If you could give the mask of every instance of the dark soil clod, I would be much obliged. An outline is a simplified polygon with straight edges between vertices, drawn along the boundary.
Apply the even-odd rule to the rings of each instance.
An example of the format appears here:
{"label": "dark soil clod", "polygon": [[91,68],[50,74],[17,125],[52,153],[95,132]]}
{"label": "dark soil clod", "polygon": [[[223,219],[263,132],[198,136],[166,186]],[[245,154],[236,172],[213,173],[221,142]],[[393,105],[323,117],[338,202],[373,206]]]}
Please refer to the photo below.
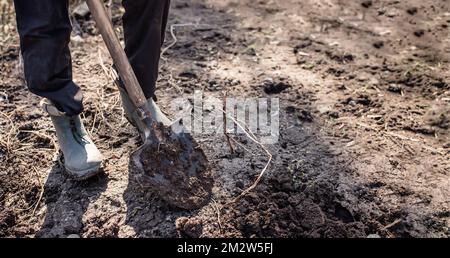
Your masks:
{"label": "dark soil clod", "polygon": [[273,82],[271,81],[266,81],[264,85],[264,91],[265,93],[270,95],[273,94],[278,94],[284,91],[292,86],[282,81]]}
{"label": "dark soil clod", "polygon": [[407,12],[407,13],[411,15],[415,15],[418,11],[418,8],[416,7],[412,7],[408,9]]}
{"label": "dark soil clod", "polygon": [[177,207],[185,209],[196,209],[205,205],[209,201],[212,191],[213,181],[207,158],[200,147],[190,135],[183,133],[177,134],[170,129],[160,124],[154,126],[154,130],[157,140],[147,142],[132,154],[130,160],[130,174],[143,186],[153,191],[170,204]]}

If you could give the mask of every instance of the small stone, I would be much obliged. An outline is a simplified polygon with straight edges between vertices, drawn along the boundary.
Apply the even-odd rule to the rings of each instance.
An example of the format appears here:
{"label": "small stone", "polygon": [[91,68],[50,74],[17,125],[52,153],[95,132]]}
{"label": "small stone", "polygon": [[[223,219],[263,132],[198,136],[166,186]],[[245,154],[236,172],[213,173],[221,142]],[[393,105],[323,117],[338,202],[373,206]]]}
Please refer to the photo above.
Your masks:
{"label": "small stone", "polygon": [[7,93],[0,93],[0,102],[8,102],[8,95],[5,94]]}
{"label": "small stone", "polygon": [[422,37],[425,33],[426,32],[422,29],[420,30],[418,30],[414,32],[414,35],[417,37]]}
{"label": "small stone", "polygon": [[265,93],[270,95],[273,94],[278,94],[292,87],[289,83],[285,82],[282,80],[273,81],[269,81],[265,80],[263,84],[263,88]]}
{"label": "small stone", "polygon": [[71,36],[71,41],[75,43],[84,43],[85,40],[79,35],[77,35],[72,37]]}
{"label": "small stone", "polygon": [[294,48],[294,53],[296,54],[301,50],[299,49],[303,49],[312,45],[312,41],[309,39],[304,39],[306,40],[301,40]]}
{"label": "small stone", "polygon": [[382,238],[377,234],[370,234],[366,237],[369,238]]}
{"label": "small stone", "polygon": [[176,223],[176,229],[184,236],[190,237],[193,238],[199,238],[201,235],[203,231],[203,223],[202,219],[194,218],[181,217],[176,220],[175,225]]}
{"label": "small stone", "polygon": [[397,10],[393,9],[388,10],[385,14],[385,16],[386,16],[390,18],[393,18],[397,16],[399,15],[397,14],[399,14]]}
{"label": "small stone", "polygon": [[82,238],[77,234],[71,234],[66,237],[68,238]]}
{"label": "small stone", "polygon": [[401,86],[393,84],[389,85],[389,86],[387,90],[394,93],[401,93],[402,89]]}
{"label": "small stone", "polygon": [[371,75],[367,73],[363,72],[359,74],[356,79],[358,80],[356,81],[363,82],[368,81]]}
{"label": "small stone", "polygon": [[377,78],[373,77],[372,76],[369,80],[369,84],[373,86],[375,85],[379,85],[379,80]]}
{"label": "small stone", "polygon": [[335,111],[332,111],[328,113],[329,117],[332,118],[336,119],[339,118],[339,112]]}
{"label": "small stone", "polygon": [[187,69],[185,70],[181,72],[180,72],[178,76],[181,77],[190,79],[194,79],[198,77],[196,71],[192,69]]}
{"label": "small stone", "polygon": [[364,8],[368,8],[372,6],[373,3],[372,0],[366,0],[361,3],[361,4]]}
{"label": "small stone", "polygon": [[409,8],[407,11],[407,13],[411,15],[415,15],[418,11],[418,8],[416,7],[411,7],[413,8]]}
{"label": "small stone", "polygon": [[373,43],[373,46],[378,49],[385,47],[384,46],[384,42],[382,41],[377,41]]}

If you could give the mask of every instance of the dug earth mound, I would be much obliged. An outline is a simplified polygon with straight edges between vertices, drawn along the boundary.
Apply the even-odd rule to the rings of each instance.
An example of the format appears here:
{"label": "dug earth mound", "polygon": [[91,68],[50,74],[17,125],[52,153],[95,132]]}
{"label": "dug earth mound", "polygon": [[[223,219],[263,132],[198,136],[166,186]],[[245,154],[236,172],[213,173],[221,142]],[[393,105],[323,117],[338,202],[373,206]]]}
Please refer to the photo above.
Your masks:
{"label": "dug earth mound", "polygon": [[130,161],[129,172],[132,176],[131,180],[136,180],[138,184],[149,191],[153,191],[156,193],[169,204],[184,209],[198,209],[205,205],[210,199],[214,182],[208,160],[200,145],[194,140],[190,134],[183,133],[175,133],[170,127],[166,127],[160,123],[154,126],[153,132],[158,136],[152,138],[137,150],[131,154]]}

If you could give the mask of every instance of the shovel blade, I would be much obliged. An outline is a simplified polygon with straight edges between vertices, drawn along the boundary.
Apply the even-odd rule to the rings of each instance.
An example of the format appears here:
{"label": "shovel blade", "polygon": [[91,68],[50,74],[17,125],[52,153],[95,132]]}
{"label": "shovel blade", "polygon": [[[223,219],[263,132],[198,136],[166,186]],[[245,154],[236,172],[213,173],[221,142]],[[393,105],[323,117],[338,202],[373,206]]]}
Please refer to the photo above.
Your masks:
{"label": "shovel blade", "polygon": [[155,192],[164,200],[171,205],[185,209],[196,209],[205,205],[210,200],[213,185],[213,181],[209,164],[206,156],[198,144],[190,134],[183,133],[179,134],[174,133],[171,129],[159,124],[153,128],[152,138],[146,140],[144,144],[131,154],[130,161],[130,175],[143,187],[148,188]]}

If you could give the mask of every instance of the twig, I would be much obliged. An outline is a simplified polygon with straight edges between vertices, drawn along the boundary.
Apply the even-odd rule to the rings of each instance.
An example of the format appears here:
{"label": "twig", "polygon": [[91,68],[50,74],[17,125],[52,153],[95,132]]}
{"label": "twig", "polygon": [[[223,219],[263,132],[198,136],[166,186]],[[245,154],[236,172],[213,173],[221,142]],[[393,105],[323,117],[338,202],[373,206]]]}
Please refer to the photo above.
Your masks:
{"label": "twig", "polygon": [[24,132],[34,134],[41,137],[46,138],[50,140],[53,146],[53,149],[55,149],[57,145],[53,137],[50,136],[45,134],[38,131],[26,130],[19,130],[19,132]]}
{"label": "twig", "polygon": [[[2,115],[5,117],[9,120],[9,124],[11,127],[9,133],[7,134],[6,145],[6,149],[7,153],[10,153],[12,151],[11,144],[11,135],[17,135],[17,129],[14,122],[13,121],[10,116],[9,117],[6,113],[0,112],[0,115]],[[1,138],[1,134],[0,136]]]}
{"label": "twig", "polygon": [[256,154],[249,150],[242,144],[238,142],[238,141],[233,138],[230,138],[231,140],[246,151],[250,153],[251,155],[256,156]]}
{"label": "twig", "polygon": [[[257,186],[267,170],[272,160],[273,156],[265,146],[257,140],[255,135],[251,131],[244,128],[239,121],[238,121],[232,117],[228,117],[240,128],[241,128],[248,138],[249,138],[258,145],[265,151],[268,156],[268,160],[266,164],[252,185],[246,189],[240,194],[232,200],[219,207],[217,203],[213,198],[213,202],[217,213],[217,218],[220,230],[222,231],[221,218],[220,220],[222,210],[227,206],[234,204],[238,201],[244,196],[251,191]],[[225,118],[227,115],[226,110],[221,110],[224,114]],[[237,142],[237,141],[232,138],[229,138]],[[244,146],[243,149],[247,150]],[[250,150],[249,152],[253,154]]]}
{"label": "twig", "polygon": [[111,69],[110,67],[109,72],[105,64],[105,63],[102,56],[102,49],[100,48],[99,47],[98,52],[99,63],[102,69],[106,76],[110,78],[113,82],[117,77],[116,74],[117,73],[110,71],[114,69]]}
{"label": "twig", "polygon": [[401,143],[396,140],[394,136],[390,135],[388,135],[388,138],[393,142],[398,145],[405,150],[411,155],[415,155],[416,153],[411,149],[410,149],[409,145],[407,148],[404,142],[401,142]]}
{"label": "twig", "polygon": [[[222,208],[225,206],[230,205],[237,202],[237,201],[251,191],[258,185],[268,168],[272,161],[273,157],[273,156],[270,152],[262,143],[257,140],[255,135],[249,130],[248,130],[242,126],[240,122],[238,121],[233,117],[229,116],[230,119],[240,128],[241,128],[244,133],[249,138],[255,143],[261,147],[267,155],[268,156],[268,160],[266,164],[260,173],[257,178],[251,186],[244,190],[241,194],[236,197],[231,201],[225,204]],[[223,110],[222,111],[227,117],[227,113]]]}
{"label": "twig", "polygon": [[40,194],[38,200],[35,205],[33,210],[32,213],[31,217],[33,217],[42,199],[44,191],[44,185],[41,180],[37,171],[35,167],[33,167],[33,169],[35,172],[38,179],[38,181],[41,187]]}
{"label": "twig", "polygon": [[98,112],[95,112],[92,124],[92,126],[89,132],[91,136],[93,133],[94,128],[95,130],[95,125],[97,117]]}
{"label": "twig", "polygon": [[227,108],[226,110],[227,102],[227,98],[228,92],[225,92],[223,108],[225,114],[223,117],[223,124],[224,134],[227,140],[228,145],[230,149],[231,154],[234,154],[235,152],[235,150],[231,143],[230,137],[227,131],[227,114],[226,116]]}
{"label": "twig", "polygon": [[401,219],[398,219],[393,222],[382,228],[384,230],[386,230],[396,225],[402,221]]}
{"label": "twig", "polygon": [[175,24],[171,25],[170,30],[171,35],[173,39],[172,43],[171,43],[166,47],[162,50],[160,54],[162,59],[165,60],[165,59],[166,58],[162,57],[165,53],[168,50],[175,45],[178,41],[177,37],[176,37],[174,29],[175,29],[175,27],[195,26],[199,26],[200,25],[197,21],[197,23],[193,23]]}
{"label": "twig", "polygon": [[171,71],[169,71],[169,77],[167,81],[170,85],[176,89],[180,94],[183,94],[183,90],[177,85],[172,81],[174,80]]}
{"label": "twig", "polygon": [[215,199],[214,198],[212,199],[217,215],[217,219],[220,231],[222,231],[223,227],[222,229],[221,218],[221,208],[219,208],[219,206]]}
{"label": "twig", "polygon": [[[372,126],[362,123],[354,123],[357,125],[361,127],[366,128],[372,130],[385,136],[389,136],[398,138],[405,141],[409,141],[414,142],[418,144],[427,150],[435,152],[441,155],[445,154],[440,150],[427,145],[428,144],[423,143],[421,140],[401,135],[397,133],[390,131],[385,132],[380,129],[375,128]],[[346,121],[343,119],[339,119],[349,124],[354,124],[350,121]]]}

